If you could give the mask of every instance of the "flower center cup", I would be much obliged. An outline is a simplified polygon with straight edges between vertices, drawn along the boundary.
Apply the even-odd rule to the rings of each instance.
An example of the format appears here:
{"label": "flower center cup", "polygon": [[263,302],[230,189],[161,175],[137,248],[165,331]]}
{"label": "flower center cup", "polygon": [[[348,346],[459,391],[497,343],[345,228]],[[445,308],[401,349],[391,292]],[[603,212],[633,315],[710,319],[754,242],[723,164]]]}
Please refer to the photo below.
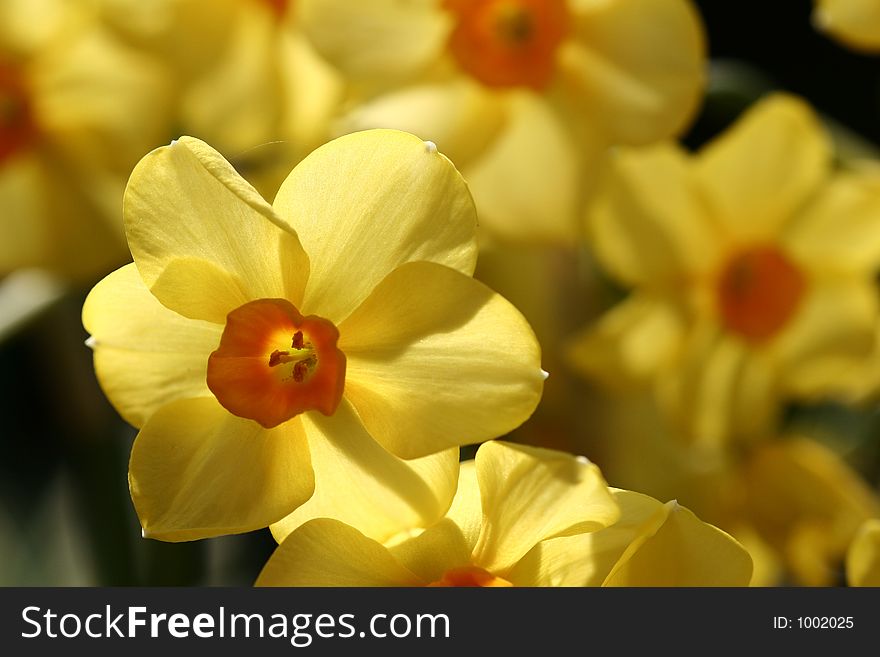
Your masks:
{"label": "flower center cup", "polygon": [[805,274],[782,252],[774,246],[758,246],[737,253],[727,262],[717,282],[717,293],[721,317],[726,328],[751,342],[759,343],[770,339],[786,326],[798,309],[806,287]]}
{"label": "flower center cup", "polygon": [[277,20],[283,19],[287,12],[292,0],[257,0],[266,6],[267,6]]}
{"label": "flower center cup", "polygon": [[541,90],[547,86],[554,74],[556,49],[569,32],[569,14],[564,0],[445,0],[445,8],[454,15],[455,23],[449,42],[450,51],[463,70],[486,85],[492,87],[512,87],[523,86]]}
{"label": "flower center cup", "polygon": [[32,114],[31,104],[25,83],[17,69],[0,61],[0,166],[26,148],[34,138],[36,132]]}
{"label": "flower center cup", "polygon": [[511,587],[514,585],[502,578],[496,577],[484,569],[474,566],[451,569],[445,572],[443,576],[438,580],[427,585],[429,587]]}
{"label": "flower center cup", "polygon": [[224,407],[237,416],[255,420],[267,428],[272,428],[305,411],[316,410],[328,416],[335,412],[343,394],[346,360],[344,355],[336,346],[340,334],[332,322],[317,316],[304,316],[289,302],[283,299],[260,299],[243,305],[229,313],[219,346],[208,358],[207,385]]}

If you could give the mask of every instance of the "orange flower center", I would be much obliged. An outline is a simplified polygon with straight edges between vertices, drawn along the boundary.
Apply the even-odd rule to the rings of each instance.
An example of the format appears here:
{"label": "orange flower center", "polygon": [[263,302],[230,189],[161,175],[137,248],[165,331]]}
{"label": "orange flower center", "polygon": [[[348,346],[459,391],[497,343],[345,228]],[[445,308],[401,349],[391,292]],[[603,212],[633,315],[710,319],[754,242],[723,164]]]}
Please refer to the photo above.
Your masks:
{"label": "orange flower center", "polygon": [[17,69],[0,61],[0,165],[27,147],[34,137],[35,133],[31,104],[25,83]]}
{"label": "orange flower center", "polygon": [[207,385],[222,405],[234,415],[255,420],[269,429],[305,411],[316,410],[326,415],[332,415],[340,403],[344,387],[346,358],[336,345],[339,337],[338,329],[328,320],[315,316],[302,316],[292,304],[283,299],[259,299],[245,304],[229,313],[219,346],[208,358]]}
{"label": "orange flower center", "polygon": [[441,579],[427,585],[430,587],[512,587],[513,585],[508,581],[502,578],[496,577],[487,571],[481,568],[473,566],[450,569],[445,572]]}
{"label": "orange flower center", "polygon": [[276,18],[281,19],[284,17],[292,1],[293,0],[258,0],[267,6]]}
{"label": "orange flower center", "polygon": [[449,42],[451,52],[463,70],[490,87],[506,87],[525,86],[540,90],[546,87],[554,73],[556,49],[567,34],[569,26],[569,14],[564,0],[445,0],[445,7],[455,16],[455,24]]}
{"label": "orange flower center", "polygon": [[756,246],[737,253],[728,261],[719,278],[717,290],[720,311],[725,327],[752,342],[762,342],[777,334],[795,314],[804,293],[806,281],[802,271],[782,252],[774,246]]}

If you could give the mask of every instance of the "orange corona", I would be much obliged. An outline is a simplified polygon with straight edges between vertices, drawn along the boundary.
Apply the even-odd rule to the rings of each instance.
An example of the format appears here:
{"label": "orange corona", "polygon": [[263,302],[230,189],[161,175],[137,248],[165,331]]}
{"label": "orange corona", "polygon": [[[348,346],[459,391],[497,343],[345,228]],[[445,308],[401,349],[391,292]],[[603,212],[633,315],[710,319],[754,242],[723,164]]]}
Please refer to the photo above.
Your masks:
{"label": "orange corona", "polygon": [[547,86],[554,74],[557,47],[567,35],[570,21],[566,3],[562,0],[445,0],[445,7],[456,17],[448,47],[461,68],[486,85],[492,87],[513,87],[522,86],[540,90]]}
{"label": "orange corona", "polygon": [[26,86],[19,72],[15,67],[0,61],[0,165],[18,153],[25,149],[35,136],[35,129],[31,105]]}
{"label": "orange corona", "polygon": [[806,283],[803,273],[782,251],[772,246],[757,246],[738,252],[728,261],[719,278],[717,290],[720,312],[724,325],[731,331],[752,342],[763,342],[773,337],[786,326],[799,307]]}
{"label": "orange corona", "polygon": [[230,313],[218,348],[208,357],[207,384],[220,403],[233,414],[255,420],[269,429],[305,411],[316,410],[328,416],[334,413],[342,397],[345,375],[345,356],[336,346],[339,336],[337,328],[328,320],[315,316],[304,316],[289,302],[283,299],[260,299],[243,305]]}
{"label": "orange corona", "polygon": [[451,569],[445,572],[443,576],[438,580],[427,585],[429,587],[512,587],[513,585],[508,581],[502,578],[496,577],[484,569],[474,566],[470,566]]}

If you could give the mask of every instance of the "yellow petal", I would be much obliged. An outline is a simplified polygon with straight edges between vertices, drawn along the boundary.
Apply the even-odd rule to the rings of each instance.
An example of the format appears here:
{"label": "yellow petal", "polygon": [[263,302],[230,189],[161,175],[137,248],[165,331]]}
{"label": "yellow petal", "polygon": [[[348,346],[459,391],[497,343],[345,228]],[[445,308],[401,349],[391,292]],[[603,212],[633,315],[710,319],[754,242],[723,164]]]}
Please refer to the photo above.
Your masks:
{"label": "yellow petal", "polygon": [[399,533],[429,526],[440,520],[448,509],[456,490],[458,470],[458,449],[452,449],[419,459],[404,461],[387,452],[366,431],[349,404],[343,402],[332,416],[328,417],[315,413],[303,414],[302,421],[309,444],[312,466],[315,473],[315,493],[307,502],[281,521],[272,525],[272,532],[279,543],[297,527],[312,518],[331,517],[346,523],[371,538],[384,543]]}
{"label": "yellow petal", "polygon": [[449,27],[449,20],[440,9],[440,2],[436,0],[375,0],[353,3],[346,0],[297,0],[297,16],[299,23],[320,54],[328,60],[354,81],[372,83],[403,79],[426,67],[438,58],[444,46]]}
{"label": "yellow petal", "polygon": [[313,152],[289,174],[275,200],[275,210],[295,227],[311,261],[311,272],[302,307],[303,314],[317,314],[338,324],[350,314],[385,276],[402,263],[421,260],[436,262],[472,274],[477,255],[475,239],[476,218],[473,202],[462,178],[451,163],[436,151],[436,147],[408,134],[389,130],[373,130],[340,137]]}
{"label": "yellow petal", "polygon": [[446,514],[446,518],[454,522],[461,532],[469,551],[473,552],[479,538],[482,526],[482,512],[481,497],[475,460],[468,460],[460,464],[458,486],[451,506]]}
{"label": "yellow petal", "polygon": [[788,228],[785,237],[786,244],[799,259],[810,264],[811,269],[831,273],[844,271],[851,272],[871,272],[880,260],[880,176],[875,169],[856,172],[846,172],[836,175],[809,204]]}
{"label": "yellow petal", "polygon": [[880,5],[874,0],[817,0],[813,16],[814,25],[820,30],[828,33],[854,49],[872,53],[880,50]]}
{"label": "yellow petal", "polygon": [[880,587],[880,519],[872,519],[864,523],[859,530],[848,551],[846,559],[847,582],[851,586],[863,586]]}
{"label": "yellow petal", "polygon": [[[127,174],[140,156],[165,138],[172,100],[166,71],[152,58],[120,45],[110,34],[98,29],[82,30],[73,38],[64,41],[64,46],[45,50],[34,61],[31,76],[38,124],[52,142],[82,168],[110,169]],[[119,199],[115,198],[114,216],[116,220]]]}
{"label": "yellow petal", "polygon": [[482,154],[504,128],[507,117],[507,108],[502,96],[490,92],[462,76],[441,83],[419,84],[388,93],[360,105],[342,119],[338,126],[341,132],[347,133],[374,128],[393,128],[412,133],[420,138],[434,142],[440,151],[462,170]]}
{"label": "yellow petal", "polygon": [[53,227],[46,216],[50,201],[44,197],[42,190],[46,189],[48,181],[45,177],[38,158],[31,156],[8,162],[0,169],[0,196],[3,200],[4,209],[0,216],[0,273],[5,274],[16,269],[46,262],[51,253]]}
{"label": "yellow petal", "polygon": [[[215,58],[213,65],[202,69],[207,71],[187,86],[181,101],[181,122],[221,152],[231,156],[278,138],[278,126],[285,99],[279,84],[280,70],[289,62],[281,56],[281,43],[285,36],[285,30],[279,29],[277,17],[268,11],[261,11],[257,2],[250,6],[245,3],[238,3],[242,9],[236,12],[234,29],[228,30],[227,45]],[[204,14],[213,10],[205,9]]]}
{"label": "yellow petal", "polygon": [[397,562],[385,547],[363,535],[355,529],[334,519],[322,518],[310,521],[291,534],[274,552],[264,567],[256,581],[255,586],[362,587],[416,586],[421,583],[414,575]]}
{"label": "yellow petal", "polygon": [[162,407],[147,421],[135,440],[129,465],[129,482],[133,501],[146,537],[170,541],[182,541],[250,531],[264,527],[281,519],[312,496],[314,482],[305,433],[297,418],[268,431],[255,422],[230,415],[213,397],[175,401]]}
{"label": "yellow petal", "polygon": [[562,533],[580,533],[598,530],[618,520],[619,509],[597,467],[584,459],[560,452],[494,441],[481,446],[475,459],[483,513],[482,529],[474,554],[474,563],[500,577],[539,542]]}
{"label": "yellow petal", "polygon": [[655,285],[679,281],[684,275],[705,271],[717,263],[719,233],[698,193],[688,156],[675,145],[666,144],[646,149],[619,149],[611,156],[608,170],[597,189],[597,196],[589,216],[589,226],[599,259],[618,279],[630,284]]}
{"label": "yellow petal", "polygon": [[759,102],[747,111],[734,126],[703,149],[698,158],[697,176],[718,220],[732,236],[741,240],[772,240],[783,226],[829,172],[831,153],[830,141],[811,108],[803,101],[791,96],[777,94]]}
{"label": "yellow petal", "polygon": [[765,354],[751,350],[749,346],[710,324],[700,324],[690,331],[676,368],[667,372],[658,382],[658,399],[684,440],[715,448],[731,438],[746,439],[762,437],[775,426],[779,409],[779,374]]}
{"label": "yellow petal", "polygon": [[206,384],[206,369],[208,357],[218,346],[223,327],[217,324],[185,318],[161,305],[145,286],[134,264],[130,264],[105,277],[88,295],[83,308],[83,325],[91,335],[90,344],[93,348],[96,373],[103,390],[119,413],[132,425],[140,427],[161,407],[174,400],[198,397],[213,397]]}
{"label": "yellow petal", "polygon": [[415,458],[454,446],[480,442],[502,435],[517,427],[531,415],[541,397],[544,376],[540,367],[540,348],[526,320],[510,303],[473,279],[445,266],[419,261],[402,265],[382,281],[365,301],[340,327],[340,349],[347,355],[346,396],[352,403],[370,434],[388,450],[403,458]]}
{"label": "yellow petal", "polygon": [[634,293],[631,296],[606,313],[595,326],[590,326],[574,337],[568,350],[571,363],[584,374],[597,378],[609,386],[624,389],[636,384],[649,381],[674,362],[684,336],[684,319],[674,306],[665,299]]}
{"label": "yellow petal", "polygon": [[140,274],[154,295],[166,306],[187,317],[223,323],[228,312],[248,301],[259,298],[286,298],[299,308],[309,269],[308,260],[296,236],[247,182],[242,179],[222,156],[205,143],[190,137],[183,137],[170,146],[159,148],[142,159],[132,174],[126,191],[124,210],[127,237]]}
{"label": "yellow petal", "polygon": [[878,302],[873,281],[866,276],[842,276],[817,279],[810,288],[792,325],[780,339],[774,350],[784,387],[789,392],[806,399],[827,396],[852,385],[852,376],[858,376],[862,361],[870,355],[874,343]]}
{"label": "yellow petal", "polygon": [[662,503],[648,496],[628,491],[612,489],[613,495],[620,507],[620,518],[614,524],[594,532],[548,539],[536,545],[509,573],[508,578],[515,586],[600,586],[631,543],[649,529],[653,531],[665,520],[666,512]]}
{"label": "yellow petal", "polygon": [[665,504],[666,520],[656,529],[650,529],[634,541],[604,582],[604,586],[749,586],[752,574],[752,561],[747,551],[727,533],[698,519],[692,512],[673,501]]}
{"label": "yellow petal", "polygon": [[834,584],[838,576],[837,568],[860,525],[870,517],[880,517],[880,502],[867,484],[834,452],[814,441],[800,437],[763,445],[743,467],[744,489],[748,492],[747,511],[752,522],[768,543],[784,556],[797,582],[807,585],[818,586]]}
{"label": "yellow petal", "polygon": [[444,519],[417,536],[391,546],[389,550],[396,560],[425,582],[437,582],[450,569],[470,566],[471,548],[460,527],[450,519]]}
{"label": "yellow petal", "polygon": [[614,1],[573,0],[570,4],[575,17],[575,38],[563,47],[559,56],[564,80],[573,86],[591,120],[599,122],[610,134],[613,143],[642,144],[678,134],[692,119],[699,105],[706,80],[706,56],[703,30],[697,11],[687,0],[643,0],[638,3]]}
{"label": "yellow petal", "polygon": [[591,154],[582,154],[573,134],[566,128],[562,119],[543,98],[531,93],[511,92],[507,104],[507,120],[498,136],[479,158],[467,166],[465,174],[478,209],[480,224],[503,238],[517,241],[572,242],[578,235],[578,220],[581,209],[583,165],[581,158]]}

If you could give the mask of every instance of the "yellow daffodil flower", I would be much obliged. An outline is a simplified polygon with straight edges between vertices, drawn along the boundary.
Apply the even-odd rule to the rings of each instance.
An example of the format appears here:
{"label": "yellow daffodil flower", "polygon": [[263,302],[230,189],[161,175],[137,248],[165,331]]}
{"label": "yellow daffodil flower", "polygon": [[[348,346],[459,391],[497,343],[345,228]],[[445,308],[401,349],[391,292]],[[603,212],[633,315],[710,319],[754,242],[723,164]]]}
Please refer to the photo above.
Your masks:
{"label": "yellow daffodil flower", "polygon": [[673,495],[702,519],[730,533],[748,549],[756,565],[752,585],[771,586],[786,583],[811,586],[838,585],[843,558],[859,526],[871,517],[880,517],[880,500],[863,478],[839,454],[812,438],[794,432],[749,445],[728,444],[700,449],[678,440],[652,400],[644,395],[604,395],[590,414],[595,435],[601,438],[595,449],[608,478],[662,499]]}
{"label": "yellow daffodil flower", "polygon": [[160,74],[150,62],[120,45],[88,19],[89,14],[73,3],[7,0],[0,7],[0,207],[0,275],[21,267],[48,267],[66,276],[92,280],[128,260],[119,211],[126,178],[139,158],[163,139],[166,91]]}
{"label": "yellow daffodil flower", "polygon": [[880,0],[815,0],[813,22],[816,27],[851,48],[866,52],[880,52]]}
{"label": "yellow daffodil flower", "polygon": [[109,399],[129,422],[141,428],[132,450],[129,473],[131,493],[146,536],[170,540],[185,540],[257,529],[279,521],[315,495],[317,508],[327,490],[344,488],[354,498],[381,495],[388,514],[428,524],[447,511],[444,490],[455,486],[457,446],[502,435],[524,421],[537,406],[546,374],[540,369],[540,349],[528,324],[509,303],[471,277],[476,258],[474,206],[463,179],[434,145],[398,131],[376,130],[343,137],[316,150],[291,172],[271,206],[214,150],[197,139],[185,137],[146,156],[133,172],[125,196],[125,227],[134,262],[99,282],[86,301],[82,321],[92,337],[97,375]]}
{"label": "yellow daffodil flower", "polygon": [[494,441],[481,445],[474,461],[463,462],[454,501],[444,519],[421,532],[415,531],[382,543],[333,518],[311,519],[288,535],[267,563],[257,581],[257,586],[424,586],[447,587],[748,585],[752,567],[749,555],[731,537],[701,521],[674,502],[664,504],[640,494],[608,488],[598,468],[583,458],[549,450]]}
{"label": "yellow daffodil flower", "polygon": [[808,105],[793,97],[776,95],[758,103],[729,131],[692,156],[669,144],[642,150],[619,150],[589,222],[597,258],[616,278],[633,289],[629,296],[578,337],[570,353],[577,368],[612,384],[649,386],[654,392],[683,437],[695,442],[714,445],[731,437],[757,437],[773,431],[782,400],[814,400],[852,387],[848,381],[873,346],[878,305],[872,274],[880,258],[880,198],[877,174],[872,170],[832,171],[830,142]]}
{"label": "yellow daffodil flower", "polygon": [[352,108],[339,120],[339,132],[379,127],[403,129],[436,142],[462,171],[474,195],[482,223],[498,238],[573,244],[592,182],[610,144],[647,144],[680,133],[696,112],[704,82],[704,40],[700,19],[689,0],[602,1],[562,0],[372,0],[354,3],[343,0],[300,0],[297,5],[300,23],[319,53],[343,73],[350,84]]}
{"label": "yellow daffodil flower", "polygon": [[154,0],[146,4],[140,0],[97,0],[102,18],[124,38],[165,65],[168,77],[175,80],[179,102],[178,124],[188,133],[210,143],[244,172],[246,178],[264,194],[274,194],[284,177],[301,158],[329,139],[329,120],[342,98],[342,84],[338,74],[315,53],[298,28],[292,0]]}
{"label": "yellow daffodil flower", "polygon": [[846,565],[848,585],[853,586],[861,586],[880,587],[880,519],[875,518],[865,522],[859,530],[847,554]]}

